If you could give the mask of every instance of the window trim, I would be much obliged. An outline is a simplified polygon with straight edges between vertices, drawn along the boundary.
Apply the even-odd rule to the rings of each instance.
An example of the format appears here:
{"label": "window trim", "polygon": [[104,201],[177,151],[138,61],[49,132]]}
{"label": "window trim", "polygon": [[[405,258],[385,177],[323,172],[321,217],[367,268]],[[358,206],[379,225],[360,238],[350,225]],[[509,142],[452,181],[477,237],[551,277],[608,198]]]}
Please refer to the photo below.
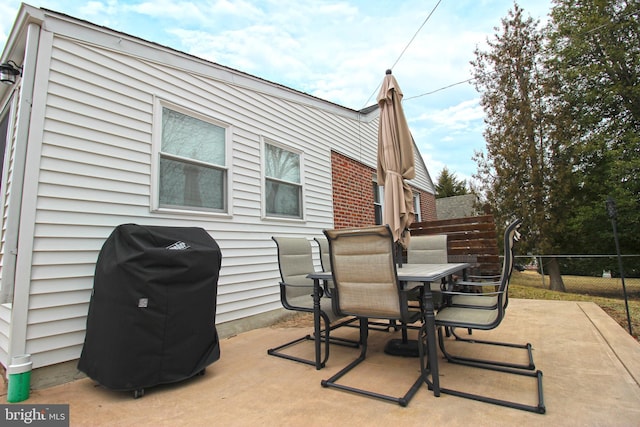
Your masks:
{"label": "window trim", "polygon": [[421,214],[421,194],[418,192],[413,191],[415,192],[411,193],[413,194],[413,207],[415,212],[414,213],[415,217],[414,222],[420,222],[422,221]]}
{"label": "window trim", "polygon": [[[261,216],[263,220],[272,220],[283,221],[302,222],[306,221],[306,189],[304,173],[304,152],[287,145],[280,143],[269,137],[260,136],[261,176]],[[300,190],[300,217],[274,215],[267,213],[266,186],[267,188],[266,162],[267,152],[267,144],[295,154],[299,156],[299,169],[300,183],[295,183],[288,181],[270,177],[271,180],[281,182],[288,184],[295,184],[299,186]]]}
{"label": "window trim", "polygon": [[[230,124],[181,105],[161,98],[156,98],[154,103],[152,133],[151,187],[150,192],[150,211],[154,213],[166,213],[189,214],[213,216],[230,216],[231,202],[233,200],[232,187],[233,178],[231,164],[231,146],[233,131],[233,126]],[[225,129],[225,142],[224,153],[225,165],[213,165],[225,174],[223,209],[200,208],[189,206],[160,206],[160,165],[162,141],[162,121],[163,107]],[[165,158],[181,158],[171,154],[165,153]],[[196,159],[188,159],[196,165],[200,162]]]}
{"label": "window trim", "polygon": [[[384,217],[383,219],[384,211],[384,186],[379,185],[378,180],[377,174],[373,174],[372,181],[373,200],[374,218],[374,222],[376,222],[377,224],[376,211],[379,205],[380,215],[380,224],[375,225],[380,225],[384,224]],[[379,201],[376,201],[376,196],[378,196]]]}

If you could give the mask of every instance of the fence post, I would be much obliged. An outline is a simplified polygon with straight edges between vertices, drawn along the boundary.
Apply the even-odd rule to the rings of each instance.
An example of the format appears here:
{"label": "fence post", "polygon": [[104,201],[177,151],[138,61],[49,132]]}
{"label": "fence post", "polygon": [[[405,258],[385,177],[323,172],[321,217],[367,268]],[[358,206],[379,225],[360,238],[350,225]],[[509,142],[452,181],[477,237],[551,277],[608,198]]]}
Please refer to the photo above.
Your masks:
{"label": "fence post", "polygon": [[539,264],[541,275],[542,285],[543,289],[546,289],[545,278],[544,280],[545,275],[544,271],[543,258],[541,255],[539,258]]}
{"label": "fence post", "polygon": [[628,299],[626,289],[622,260],[617,233],[616,220],[617,214],[615,201],[609,196],[607,199],[606,204],[608,215],[611,220],[615,243],[621,278],[624,298],[625,300],[626,311],[629,330],[630,335],[632,335],[632,327],[628,303]]}

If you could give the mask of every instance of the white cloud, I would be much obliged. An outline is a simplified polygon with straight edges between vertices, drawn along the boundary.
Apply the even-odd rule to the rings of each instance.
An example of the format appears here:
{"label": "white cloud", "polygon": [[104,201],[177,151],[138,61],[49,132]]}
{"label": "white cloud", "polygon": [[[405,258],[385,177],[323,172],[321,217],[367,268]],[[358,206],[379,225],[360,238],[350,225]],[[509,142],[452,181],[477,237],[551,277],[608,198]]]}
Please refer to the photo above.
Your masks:
{"label": "white cloud", "polygon": [[438,126],[450,129],[470,129],[479,120],[484,119],[484,112],[477,98],[466,100],[454,106],[425,113],[411,121],[419,122],[423,121],[434,124]]}
{"label": "white cloud", "polygon": [[[163,0],[156,0],[130,4],[127,9],[141,15],[174,22],[185,27],[205,26],[218,22],[222,26],[226,27],[237,20],[244,22],[248,19],[255,20],[263,19],[264,15],[255,2],[243,1],[228,1],[224,0],[214,1],[185,1]],[[214,25],[209,29],[216,29]]]}

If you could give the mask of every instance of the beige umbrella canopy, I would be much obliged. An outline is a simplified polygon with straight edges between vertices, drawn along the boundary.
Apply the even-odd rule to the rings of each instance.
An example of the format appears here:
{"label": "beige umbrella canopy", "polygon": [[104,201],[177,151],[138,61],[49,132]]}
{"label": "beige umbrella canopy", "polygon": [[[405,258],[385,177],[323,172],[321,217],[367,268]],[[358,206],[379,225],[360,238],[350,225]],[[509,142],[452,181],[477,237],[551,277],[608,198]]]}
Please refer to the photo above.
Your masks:
{"label": "beige umbrella canopy", "polygon": [[413,197],[411,189],[405,180],[415,178],[415,170],[413,140],[404,113],[401,101],[403,94],[391,70],[387,70],[383,83],[377,98],[380,111],[378,138],[378,160],[377,164],[378,184],[384,186],[383,221],[389,225],[392,231],[394,240],[407,247],[410,236],[407,228],[414,220]]}

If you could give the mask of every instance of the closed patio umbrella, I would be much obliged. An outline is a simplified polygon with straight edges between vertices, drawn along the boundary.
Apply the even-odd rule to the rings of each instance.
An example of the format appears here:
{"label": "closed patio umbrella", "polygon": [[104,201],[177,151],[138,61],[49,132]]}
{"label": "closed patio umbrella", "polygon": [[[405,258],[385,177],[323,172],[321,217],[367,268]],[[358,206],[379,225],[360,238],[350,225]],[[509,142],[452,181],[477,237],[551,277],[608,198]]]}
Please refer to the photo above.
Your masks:
{"label": "closed patio umbrella", "polygon": [[[415,178],[415,168],[412,136],[410,132],[402,106],[402,100],[403,94],[394,76],[387,70],[377,100],[380,109],[377,162],[378,185],[384,185],[383,222],[388,224],[391,229],[396,246],[398,267],[402,267],[402,255],[401,246],[408,247],[410,234],[407,228],[414,220],[413,197],[412,191],[405,180]],[[392,355],[413,356],[418,356],[418,344],[416,340],[408,340],[406,325],[402,324],[402,339],[393,339],[388,341],[385,347],[385,352]]]}
{"label": "closed patio umbrella", "polygon": [[391,70],[387,70],[383,83],[377,98],[380,111],[378,138],[377,168],[378,184],[384,186],[383,221],[390,226],[394,240],[403,246],[407,248],[410,236],[407,227],[414,221],[413,197],[411,189],[405,180],[415,178],[415,170],[413,141],[401,103],[403,94]]}

